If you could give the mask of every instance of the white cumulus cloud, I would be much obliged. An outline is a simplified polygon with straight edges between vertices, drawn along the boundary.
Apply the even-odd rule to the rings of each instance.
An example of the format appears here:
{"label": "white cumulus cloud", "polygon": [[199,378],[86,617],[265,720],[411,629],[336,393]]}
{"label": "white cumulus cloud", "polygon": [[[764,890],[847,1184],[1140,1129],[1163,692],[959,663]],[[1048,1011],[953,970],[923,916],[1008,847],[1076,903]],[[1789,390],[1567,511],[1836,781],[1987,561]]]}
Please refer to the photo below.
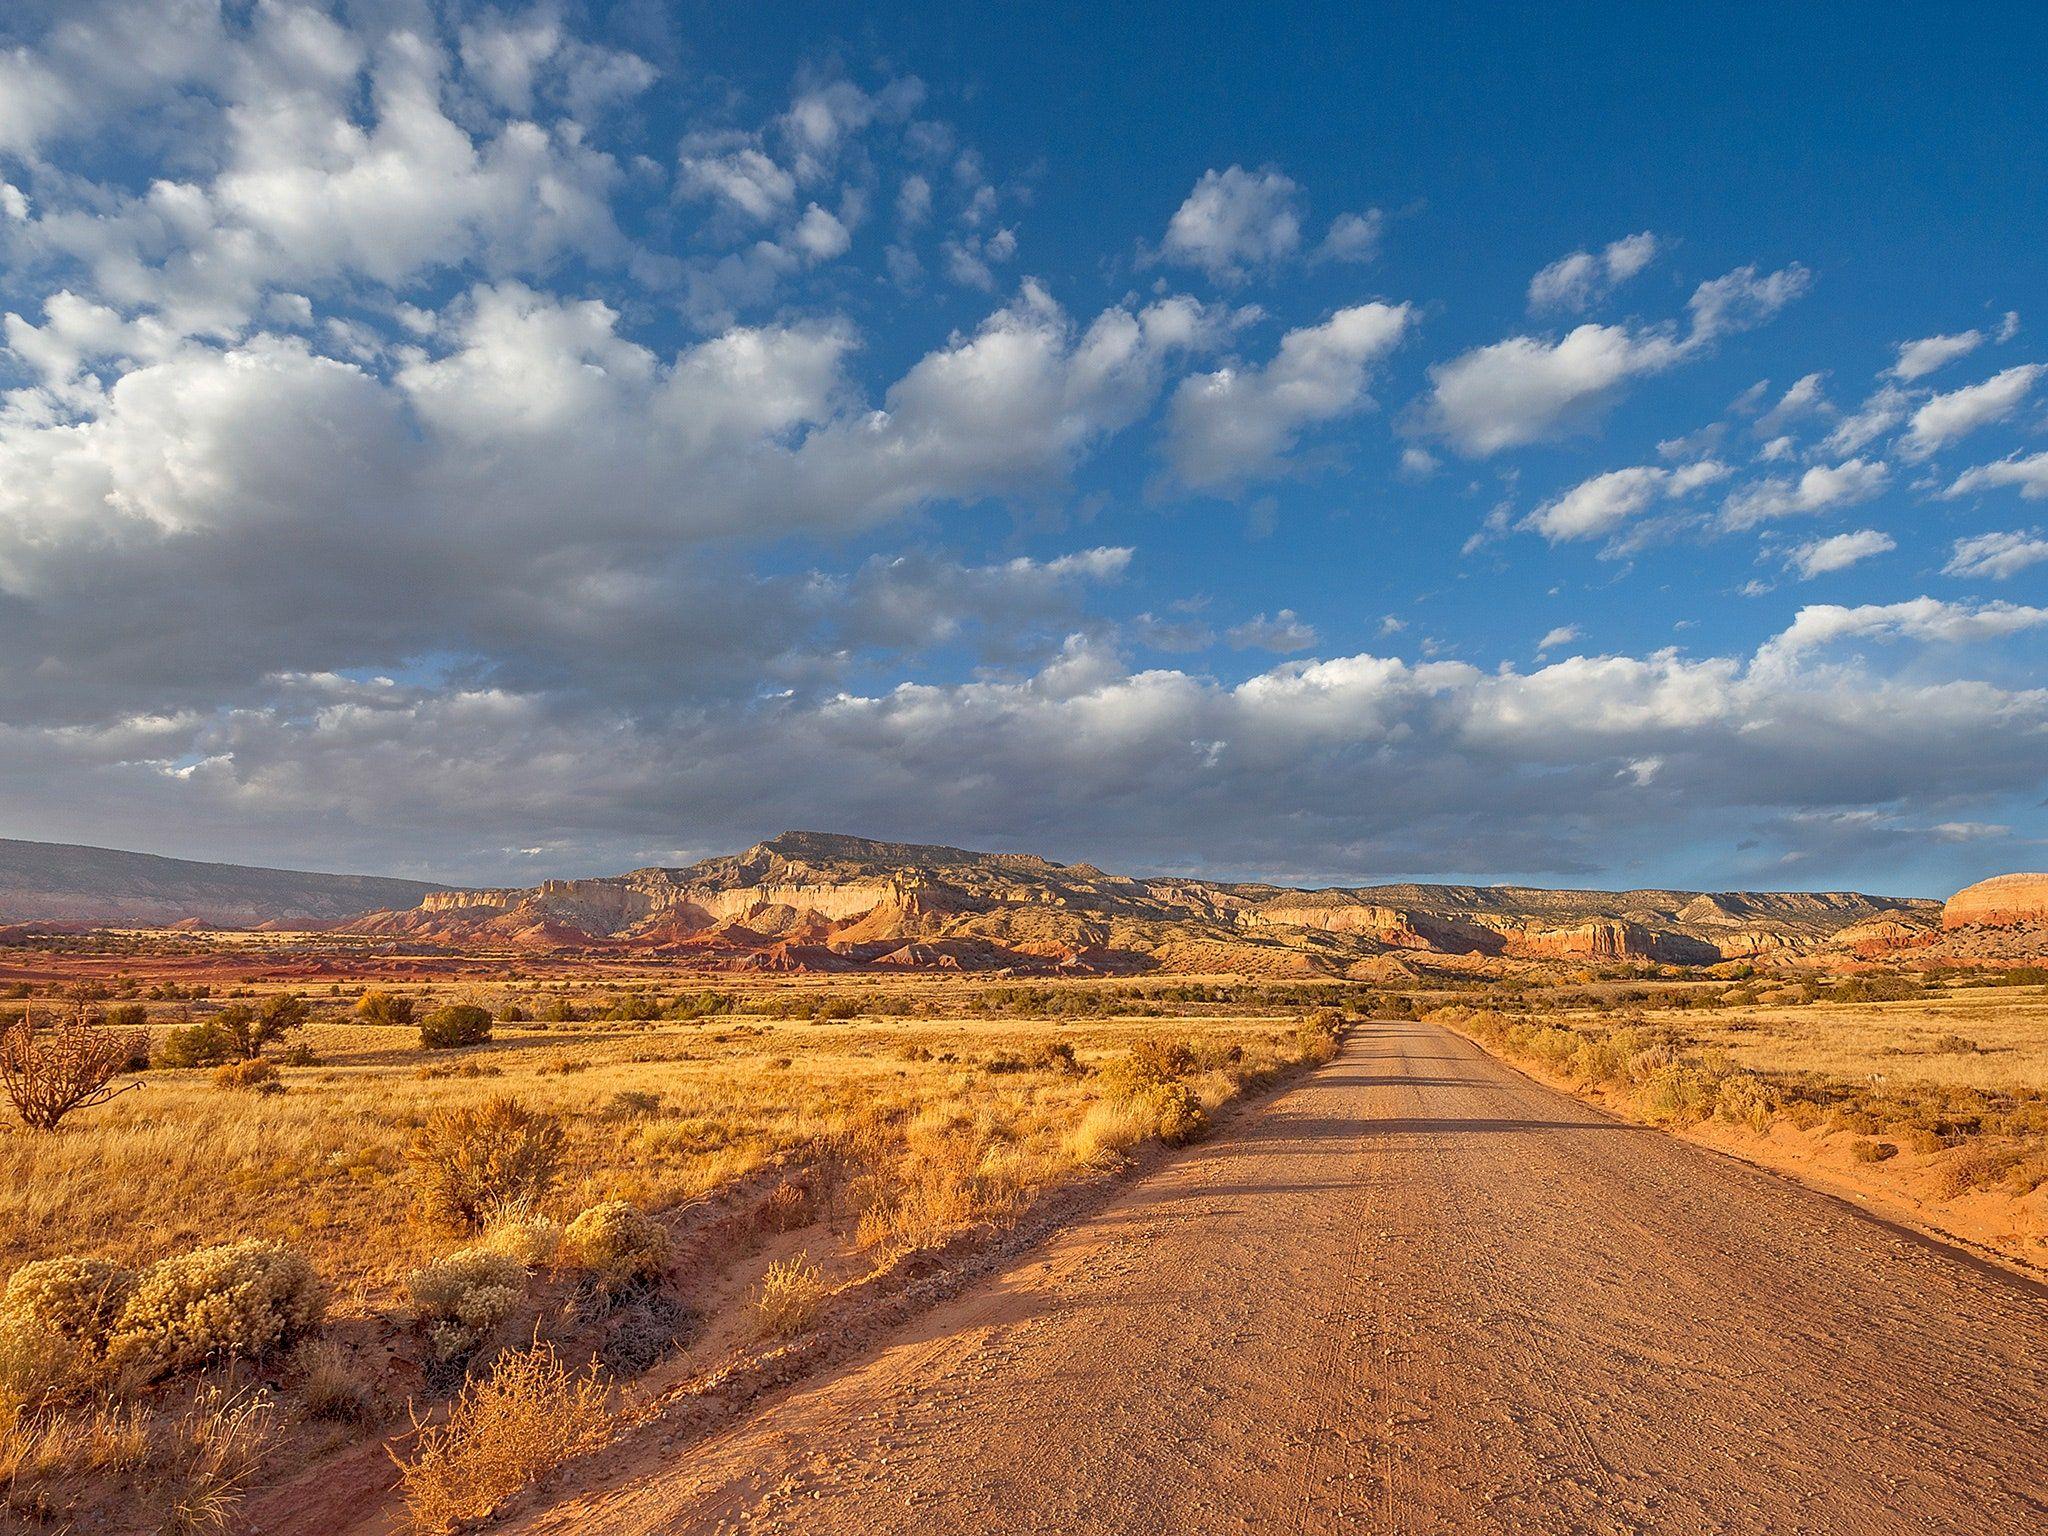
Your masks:
{"label": "white cumulus cloud", "polygon": [[2048,541],[2037,530],[1989,532],[1956,540],[1944,572],[1961,578],[2002,580],[2030,567],[2048,560]]}
{"label": "white cumulus cloud", "polygon": [[1645,270],[1654,259],[1660,246],[1653,233],[1646,231],[1613,241],[1597,253],[1578,250],[1541,269],[1529,282],[1528,303],[1531,312],[1558,311],[1581,312],[1617,286]]}
{"label": "white cumulus cloud", "polygon": [[1897,549],[1896,541],[1883,531],[1864,529],[1812,540],[1798,545],[1787,555],[1787,563],[1805,580],[1848,568],[1864,560]]}

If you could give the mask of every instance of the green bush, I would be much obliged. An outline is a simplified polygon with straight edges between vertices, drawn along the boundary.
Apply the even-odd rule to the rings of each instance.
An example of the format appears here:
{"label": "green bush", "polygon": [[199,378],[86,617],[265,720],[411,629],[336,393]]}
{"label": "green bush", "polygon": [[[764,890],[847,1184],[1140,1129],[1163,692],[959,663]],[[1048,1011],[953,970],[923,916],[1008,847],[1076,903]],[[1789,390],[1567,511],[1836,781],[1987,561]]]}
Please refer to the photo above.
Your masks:
{"label": "green bush", "polygon": [[414,1022],[414,1004],[409,998],[374,989],[365,992],[355,1006],[355,1012],[365,1023],[395,1027],[408,1027]]}
{"label": "green bush", "polygon": [[218,1065],[242,1058],[241,1046],[233,1033],[211,1019],[196,1024],[170,1029],[152,1057],[153,1065],[164,1068],[186,1068]]}
{"label": "green bush", "polygon": [[492,1038],[493,1019],[487,1009],[474,1005],[456,1004],[442,1007],[426,1015],[419,1024],[421,1044],[424,1049],[452,1049],[486,1043]]}
{"label": "green bush", "polygon": [[115,1367],[155,1378],[231,1357],[260,1358],[317,1332],[325,1317],[326,1289],[305,1257],[280,1243],[249,1239],[162,1260],[145,1270],[122,1308],[108,1341],[108,1358]]}

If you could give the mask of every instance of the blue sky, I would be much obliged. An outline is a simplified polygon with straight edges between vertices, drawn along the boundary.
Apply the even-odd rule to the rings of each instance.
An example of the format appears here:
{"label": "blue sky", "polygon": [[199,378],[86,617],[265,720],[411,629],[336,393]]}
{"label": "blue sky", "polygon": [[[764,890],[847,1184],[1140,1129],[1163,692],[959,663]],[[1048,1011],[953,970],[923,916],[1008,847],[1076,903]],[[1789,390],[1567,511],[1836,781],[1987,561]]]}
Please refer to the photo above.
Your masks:
{"label": "blue sky", "polygon": [[0,38],[0,832],[215,857],[501,880],[683,860],[796,825],[1042,851],[1111,865],[1324,882],[1408,878],[1943,891],[1997,870],[2042,866],[2048,767],[2048,285],[2038,10],[1728,10],[1712,20],[1640,6],[1523,17],[1478,7],[1152,8],[1099,15],[1026,8],[206,4],[20,5]]}

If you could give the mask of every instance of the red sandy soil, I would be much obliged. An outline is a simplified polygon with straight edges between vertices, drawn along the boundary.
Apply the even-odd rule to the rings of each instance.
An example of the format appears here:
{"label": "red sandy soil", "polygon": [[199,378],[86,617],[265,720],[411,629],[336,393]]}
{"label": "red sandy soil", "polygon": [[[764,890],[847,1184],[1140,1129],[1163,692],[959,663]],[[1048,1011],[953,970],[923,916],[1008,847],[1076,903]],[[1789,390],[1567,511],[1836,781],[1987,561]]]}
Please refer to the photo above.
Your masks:
{"label": "red sandy soil", "polygon": [[2048,1388],[2048,1289],[1766,1171],[1614,1118],[1532,1080],[1433,1024],[1366,1027],[1337,1062],[1214,1141],[1168,1162],[1004,1272],[893,1332],[879,1348],[708,1440],[647,1430],[512,1528],[537,1536],[892,1533],[1497,1532],[1965,1533],[2041,1530],[2048,1519],[2040,1419]]}

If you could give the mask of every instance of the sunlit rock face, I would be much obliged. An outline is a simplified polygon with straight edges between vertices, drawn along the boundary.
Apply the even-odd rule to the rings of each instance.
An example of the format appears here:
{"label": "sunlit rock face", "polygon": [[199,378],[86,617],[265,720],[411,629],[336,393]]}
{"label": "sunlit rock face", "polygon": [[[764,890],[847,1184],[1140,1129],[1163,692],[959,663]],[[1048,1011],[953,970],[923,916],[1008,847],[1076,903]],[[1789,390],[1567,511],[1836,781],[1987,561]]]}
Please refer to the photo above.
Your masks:
{"label": "sunlit rock face", "polygon": [[1957,892],[1943,907],[1942,926],[1950,929],[1968,926],[2013,927],[2036,925],[2048,926],[2048,873],[2012,873],[1989,878]]}
{"label": "sunlit rock face", "polygon": [[[1470,960],[1711,964],[1724,958],[1805,955],[1847,925],[1901,913],[1895,904],[1855,893],[1596,891],[1407,884],[1311,891],[1174,877],[1137,879],[1024,854],[994,854],[793,831],[743,851],[678,869],[648,868],[609,878],[555,881],[524,890],[436,893],[412,908],[370,915],[352,928],[439,942],[625,947],[721,968],[792,970],[930,969],[1035,972],[1350,975],[1391,955],[1433,954]],[[1938,911],[1934,903],[1919,903],[1929,925]]]}

